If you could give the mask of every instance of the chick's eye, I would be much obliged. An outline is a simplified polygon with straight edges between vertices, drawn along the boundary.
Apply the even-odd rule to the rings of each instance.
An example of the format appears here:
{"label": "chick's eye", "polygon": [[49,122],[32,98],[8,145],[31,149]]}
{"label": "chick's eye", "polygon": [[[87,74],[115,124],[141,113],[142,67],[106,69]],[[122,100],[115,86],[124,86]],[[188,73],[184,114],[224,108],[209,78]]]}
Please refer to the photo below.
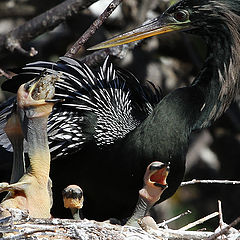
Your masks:
{"label": "chick's eye", "polygon": [[177,21],[181,22],[185,22],[185,21],[189,20],[189,15],[188,11],[182,10],[184,11],[179,11],[174,13],[174,17]]}

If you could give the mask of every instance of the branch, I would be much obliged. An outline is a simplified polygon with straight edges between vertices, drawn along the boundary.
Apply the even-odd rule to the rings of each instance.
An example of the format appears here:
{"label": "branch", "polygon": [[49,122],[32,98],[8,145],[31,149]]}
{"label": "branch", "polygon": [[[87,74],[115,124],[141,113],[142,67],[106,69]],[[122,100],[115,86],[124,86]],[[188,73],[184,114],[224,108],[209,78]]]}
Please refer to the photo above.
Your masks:
{"label": "branch", "polygon": [[54,28],[68,18],[76,15],[82,10],[90,6],[90,5],[99,0],[68,0],[63,2],[55,7],[32,19],[15,29],[9,32],[8,34],[0,36],[0,53],[6,49],[12,52],[15,50],[21,51],[19,52],[32,56],[38,52],[32,51],[28,52],[21,47],[21,44],[31,40],[43,33]]}
{"label": "branch", "polygon": [[[234,220],[231,224],[227,225],[227,226],[217,233],[216,233],[211,236],[206,239],[208,240],[213,240],[222,235],[226,233],[228,233],[229,230],[233,227],[239,223],[240,223],[240,217],[238,217],[238,218]],[[239,239],[239,236],[238,234],[238,238],[235,239]],[[238,233],[240,232],[238,231],[237,231]]]}
{"label": "branch", "polygon": [[122,45],[114,47],[104,49],[96,51],[80,59],[80,61],[86,64],[90,67],[94,67],[98,66],[99,63],[104,61],[105,60],[107,56],[113,56],[122,59],[127,55],[128,51],[130,51],[134,49],[142,40],[138,40],[138,41]]}
{"label": "branch", "polygon": [[194,227],[205,222],[206,221],[215,217],[219,215],[219,212],[215,212],[211,214],[198,220],[183,227],[178,230],[184,230],[184,231]]}
{"label": "branch", "polygon": [[74,57],[80,49],[88,40],[96,31],[111,14],[122,1],[123,0],[113,0],[104,11],[91,25],[84,33],[76,42],[67,52],[65,55],[65,56],[70,57]]}
{"label": "branch", "polygon": [[157,224],[159,228],[160,227],[164,227],[168,225],[167,224],[177,220],[183,217],[184,216],[185,216],[192,213],[190,212],[192,211],[188,210],[187,211],[176,216],[168,220],[165,220],[161,223]]}
{"label": "branch", "polygon": [[183,186],[197,184],[227,184],[236,185],[240,184],[240,181],[236,181],[222,180],[199,180],[193,179],[193,180],[185,182],[182,182],[180,186],[182,187]]}

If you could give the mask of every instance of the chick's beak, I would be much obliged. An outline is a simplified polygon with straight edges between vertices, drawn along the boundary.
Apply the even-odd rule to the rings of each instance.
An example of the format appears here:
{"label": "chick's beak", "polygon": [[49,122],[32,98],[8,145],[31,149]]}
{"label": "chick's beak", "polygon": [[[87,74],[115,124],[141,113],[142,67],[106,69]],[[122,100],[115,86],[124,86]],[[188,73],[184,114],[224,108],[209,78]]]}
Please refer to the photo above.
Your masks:
{"label": "chick's beak", "polygon": [[108,48],[121,45],[139,40],[147,38],[153,36],[167,33],[175,31],[179,31],[189,29],[191,28],[189,20],[184,22],[179,22],[175,20],[173,16],[170,15],[165,13],[158,17],[148,21],[147,23],[135,29],[112,38],[111,39],[96,45],[88,49],[89,50],[96,50],[101,49]]}
{"label": "chick's beak", "polygon": [[150,166],[149,169],[151,172],[149,175],[148,184],[152,184],[157,187],[161,187],[163,190],[167,188],[168,186],[166,181],[170,170],[170,163],[153,162]]}

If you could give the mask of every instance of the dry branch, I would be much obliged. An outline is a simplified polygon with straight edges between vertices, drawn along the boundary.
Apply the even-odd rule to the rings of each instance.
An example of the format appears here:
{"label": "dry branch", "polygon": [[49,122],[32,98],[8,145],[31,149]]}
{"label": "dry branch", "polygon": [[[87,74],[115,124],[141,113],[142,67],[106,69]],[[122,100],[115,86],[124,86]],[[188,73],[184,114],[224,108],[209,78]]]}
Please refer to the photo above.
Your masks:
{"label": "dry branch", "polygon": [[80,49],[87,41],[96,31],[111,14],[122,1],[123,0],[113,0],[104,11],[91,25],[77,41],[67,52],[65,55],[65,56],[70,57],[74,57]]}
{"label": "dry branch", "polygon": [[55,7],[47,11],[32,19],[15,29],[9,32],[8,34],[0,36],[0,52],[3,52],[4,50],[8,50],[12,52],[15,50],[21,51],[20,52],[28,55],[30,54],[34,55],[36,52],[31,51],[30,53],[23,49],[21,45],[26,42],[30,41],[41,34],[53,29],[61,23],[68,18],[78,14],[82,10],[88,7],[93,3],[98,0],[68,0],[63,2]]}
{"label": "dry branch", "polygon": [[182,186],[197,184],[225,184],[236,185],[240,184],[240,181],[236,181],[222,180],[199,180],[193,179],[193,180],[185,182],[182,182],[181,185]]}
{"label": "dry branch", "polygon": [[200,224],[201,224],[206,221],[219,215],[219,213],[217,212],[215,212],[211,214],[192,223],[188,224],[185,226],[179,229],[180,230],[184,231],[192,228]]}
{"label": "dry branch", "polygon": [[233,234],[235,235],[236,233],[236,237],[231,239],[240,239],[240,232],[235,229],[232,228],[239,223],[240,223],[240,217],[239,217],[236,219],[230,224],[229,225],[225,224],[225,226],[222,230],[218,232],[213,234],[213,235],[206,239],[209,240],[211,240],[218,239],[216,238],[224,234],[229,233],[230,230],[233,230],[230,232],[234,232]]}
{"label": "dry branch", "polygon": [[192,211],[188,210],[187,211],[176,216],[168,220],[164,220],[163,222],[158,224],[158,227],[163,227],[168,226],[166,225],[181,218],[184,216],[185,216],[192,213],[190,212]]}

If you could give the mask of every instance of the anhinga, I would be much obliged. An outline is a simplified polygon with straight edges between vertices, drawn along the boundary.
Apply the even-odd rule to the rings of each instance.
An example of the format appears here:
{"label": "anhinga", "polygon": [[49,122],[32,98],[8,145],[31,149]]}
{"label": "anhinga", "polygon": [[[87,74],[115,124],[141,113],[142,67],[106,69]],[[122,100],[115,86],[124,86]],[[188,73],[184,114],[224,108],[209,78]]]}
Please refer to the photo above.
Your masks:
{"label": "anhinga", "polygon": [[71,212],[73,219],[78,220],[83,219],[81,212],[81,208],[83,207],[84,198],[82,189],[79,186],[75,185],[68,185],[62,192],[62,193],[64,205],[65,208],[69,208],[71,211]]}
{"label": "anhinga", "polygon": [[[60,76],[61,80],[55,83],[55,98],[65,100],[56,104],[48,120],[48,137],[51,154],[53,159],[52,166],[53,197],[56,201],[53,207],[53,216],[59,216],[64,209],[60,199],[62,188],[73,183],[82,187],[85,197],[85,203],[82,210],[84,217],[102,220],[112,217],[121,219],[130,216],[136,204],[138,197],[138,191],[142,186],[143,176],[147,166],[151,161],[141,163],[129,161],[129,156],[125,157],[117,156],[126,136],[138,126],[151,112],[160,99],[160,93],[153,85],[143,86],[129,73],[122,70],[116,71],[107,59],[101,69],[95,73],[85,65],[73,59],[62,57],[58,63],[40,62],[31,63],[21,69],[19,74],[4,84],[3,88],[13,91],[13,87],[17,90],[19,84],[39,76],[48,73]],[[12,113],[12,106],[16,105],[13,97],[8,103],[4,103],[4,107],[0,114],[0,123],[2,130]],[[11,146],[6,141],[3,129],[1,139],[7,148]],[[126,189],[128,185],[127,193],[128,197],[122,202],[122,194]],[[117,209],[119,202],[122,206]],[[69,216],[68,210],[64,213]],[[27,149],[27,143],[23,143]]]}
{"label": "anhinga", "polygon": [[[40,218],[50,218],[51,216],[50,211],[52,203],[51,195],[51,189],[49,189],[50,157],[47,134],[47,125],[48,117],[56,100],[52,100],[55,93],[55,81],[60,78],[56,75],[47,75],[38,77],[29,82],[20,86],[17,95],[17,108],[16,112],[13,116],[16,120],[16,115],[18,116],[16,126],[21,125],[22,133],[28,144],[28,154],[30,165],[26,172],[21,177],[18,181],[12,184],[4,183],[0,183],[0,192],[6,191],[10,192],[3,200],[0,205],[2,212],[0,212],[0,218],[9,215],[8,208],[16,208],[28,211],[31,217]],[[5,130],[9,133],[12,128]],[[15,151],[19,151],[19,149],[14,149]],[[22,160],[21,156],[18,161]],[[17,136],[20,136],[17,131]],[[20,155],[21,151],[17,154]]]}
{"label": "anhinga", "polygon": [[147,168],[145,173],[144,176],[144,183],[142,189],[139,190],[139,198],[136,206],[132,216],[130,217],[126,223],[128,225],[132,226],[139,227],[138,221],[141,220],[146,217],[149,212],[149,211],[154,204],[159,201],[162,194],[167,188],[168,187],[166,182],[168,174],[169,174],[170,168],[168,163],[156,162],[152,162]]}
{"label": "anhinga", "polygon": [[[132,215],[125,224],[131,226],[139,227],[138,221],[144,219],[147,215],[152,206],[159,200],[161,196],[164,191],[168,187],[166,181],[168,175],[170,170],[169,163],[153,162],[147,167],[144,177],[143,182],[144,182],[143,186],[139,191],[139,198],[134,211]],[[64,207],[70,209],[72,214],[73,219],[78,220],[83,219],[82,215],[80,211],[83,206],[83,201],[84,201],[82,189],[76,185],[68,185],[62,192]]]}
{"label": "anhinga", "polygon": [[[63,81],[56,84],[56,97],[65,99],[65,102],[57,104],[49,118],[48,127],[48,134],[53,158],[64,155],[53,162],[52,176],[55,194],[55,198],[61,196],[61,191],[66,185],[74,183],[82,187],[85,194],[85,203],[83,211],[85,217],[101,220],[111,217],[120,218],[130,217],[138,198],[138,191],[141,187],[144,173],[147,166],[154,161],[171,162],[171,171],[168,176],[168,187],[161,196],[161,201],[171,196],[177,189],[184,175],[185,165],[185,158],[188,147],[189,137],[192,131],[208,126],[215,120],[227,109],[237,93],[239,81],[239,68],[240,56],[238,52],[240,44],[239,24],[240,20],[240,0],[182,0],[165,11],[160,17],[150,20],[147,24],[98,46],[98,48],[112,46],[163,33],[183,30],[203,37],[206,41],[208,48],[208,55],[203,67],[190,87],[179,88],[166,96],[160,101],[158,91],[145,88],[139,84],[133,76],[120,70],[114,70],[112,66],[105,63],[99,73],[94,73],[86,66],[72,59],[62,58],[58,63],[38,62],[26,65],[14,79],[20,82],[37,75],[44,70],[51,73],[61,72]],[[9,91],[17,81],[8,81],[2,86]],[[56,213],[60,208],[56,204],[53,208]],[[6,121],[1,118],[0,125],[4,125]]]}

